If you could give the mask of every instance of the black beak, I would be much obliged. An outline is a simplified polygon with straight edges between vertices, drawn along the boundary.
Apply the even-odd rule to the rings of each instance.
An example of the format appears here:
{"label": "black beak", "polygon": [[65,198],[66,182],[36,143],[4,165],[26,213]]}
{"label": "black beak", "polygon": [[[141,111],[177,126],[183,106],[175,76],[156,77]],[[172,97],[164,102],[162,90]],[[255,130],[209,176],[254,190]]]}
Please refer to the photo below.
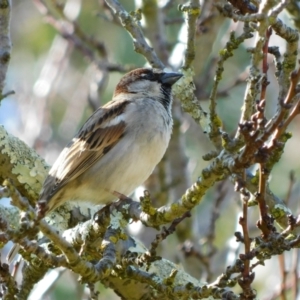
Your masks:
{"label": "black beak", "polygon": [[166,85],[171,86],[180,79],[183,75],[183,74],[172,72],[168,73],[162,73],[161,77],[161,81],[163,85]]}

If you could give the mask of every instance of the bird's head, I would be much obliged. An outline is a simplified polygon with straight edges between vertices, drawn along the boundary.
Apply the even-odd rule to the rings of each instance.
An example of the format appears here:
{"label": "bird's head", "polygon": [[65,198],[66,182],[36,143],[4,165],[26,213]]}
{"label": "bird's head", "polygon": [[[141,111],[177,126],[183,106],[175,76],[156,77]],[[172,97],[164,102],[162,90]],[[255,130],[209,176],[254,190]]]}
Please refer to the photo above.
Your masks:
{"label": "bird's head", "polygon": [[179,80],[182,76],[182,74],[175,72],[165,72],[161,70],[157,69],[140,68],[132,71],[124,75],[116,87],[114,97],[116,97],[121,94],[129,94],[138,96],[146,96],[146,97],[159,100],[165,107],[169,107],[171,102],[171,88],[173,84]]}

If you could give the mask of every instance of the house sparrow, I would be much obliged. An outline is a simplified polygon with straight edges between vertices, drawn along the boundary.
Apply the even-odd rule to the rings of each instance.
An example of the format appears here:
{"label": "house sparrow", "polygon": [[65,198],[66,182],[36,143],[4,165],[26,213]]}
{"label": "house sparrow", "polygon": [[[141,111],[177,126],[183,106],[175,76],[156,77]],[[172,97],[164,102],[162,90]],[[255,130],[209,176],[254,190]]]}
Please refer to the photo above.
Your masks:
{"label": "house sparrow", "polygon": [[[172,99],[171,90],[172,85],[183,76],[179,73],[167,73],[160,70],[141,68],[125,74],[116,87],[112,100],[95,111],[61,153],[52,167],[43,185],[39,200],[47,202],[46,212],[50,212],[67,201],[85,202],[95,204],[108,204],[116,200],[115,194],[129,195],[150,176],[154,168],[162,158],[168,145],[172,131],[173,122],[171,112]],[[16,243],[10,251],[7,257],[8,262],[12,261],[20,247]]]}
{"label": "house sparrow", "polygon": [[95,111],[61,153],[51,169],[44,183],[39,199],[47,202],[49,212],[68,201],[87,202],[94,204],[108,204],[116,199],[115,193],[126,195],[130,194],[149,177],[155,167],[163,157],[170,139],[173,124],[171,112],[172,99],[171,86],[183,76],[178,73],[167,73],[160,70],[141,68],[127,73],[116,86],[112,100]]}

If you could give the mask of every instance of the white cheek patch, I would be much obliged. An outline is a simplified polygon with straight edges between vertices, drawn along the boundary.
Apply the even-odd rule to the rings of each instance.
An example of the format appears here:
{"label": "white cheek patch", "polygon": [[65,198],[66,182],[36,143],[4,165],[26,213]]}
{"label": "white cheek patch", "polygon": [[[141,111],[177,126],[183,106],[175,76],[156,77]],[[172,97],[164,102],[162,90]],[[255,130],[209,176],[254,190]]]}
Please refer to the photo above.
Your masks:
{"label": "white cheek patch", "polygon": [[139,93],[139,92],[143,94],[148,93],[152,96],[160,96],[161,92],[160,88],[161,86],[158,82],[154,81],[144,80],[138,80],[138,81],[131,83],[128,88],[129,91],[135,93]]}
{"label": "white cheek patch", "polygon": [[130,83],[130,85],[128,87],[129,92],[133,92],[135,93],[140,92],[144,92],[148,90],[149,88],[149,81],[147,80],[137,80],[137,81]]}

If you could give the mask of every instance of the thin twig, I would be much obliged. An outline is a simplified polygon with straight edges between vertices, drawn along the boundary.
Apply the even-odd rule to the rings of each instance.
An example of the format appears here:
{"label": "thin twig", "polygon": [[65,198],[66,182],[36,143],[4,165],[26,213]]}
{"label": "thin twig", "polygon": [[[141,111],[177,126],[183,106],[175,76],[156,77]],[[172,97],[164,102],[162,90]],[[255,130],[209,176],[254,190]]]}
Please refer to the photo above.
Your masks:
{"label": "thin twig", "polygon": [[260,100],[265,100],[266,98],[266,89],[269,83],[268,81],[267,72],[269,68],[267,58],[268,60],[268,51],[269,41],[272,33],[272,29],[273,28],[269,27],[266,32],[266,38],[265,43],[262,49],[263,51],[262,71],[262,72],[264,75],[262,82],[261,93]]}
{"label": "thin twig", "polygon": [[191,213],[188,211],[187,210],[180,218],[176,218],[171,224],[168,228],[164,227],[163,228],[162,232],[156,235],[155,240],[151,243],[151,247],[150,250],[151,256],[155,256],[156,254],[156,250],[159,244],[164,240],[170,235],[174,233],[178,224],[179,224],[186,218],[191,217]]}
{"label": "thin twig", "polygon": [[281,300],[286,300],[286,290],[287,286],[286,285],[287,275],[287,271],[285,269],[285,263],[284,254],[280,254],[278,258],[279,262],[279,266],[281,275],[280,295]]}
{"label": "thin twig", "polygon": [[141,29],[132,17],[123,7],[117,0],[104,0],[107,4],[112,10],[116,16],[120,19],[122,25],[128,32],[131,36],[133,41],[134,49],[139,54],[143,55],[152,67],[162,69],[165,67],[161,61],[157,56],[154,50],[148,44]]}

